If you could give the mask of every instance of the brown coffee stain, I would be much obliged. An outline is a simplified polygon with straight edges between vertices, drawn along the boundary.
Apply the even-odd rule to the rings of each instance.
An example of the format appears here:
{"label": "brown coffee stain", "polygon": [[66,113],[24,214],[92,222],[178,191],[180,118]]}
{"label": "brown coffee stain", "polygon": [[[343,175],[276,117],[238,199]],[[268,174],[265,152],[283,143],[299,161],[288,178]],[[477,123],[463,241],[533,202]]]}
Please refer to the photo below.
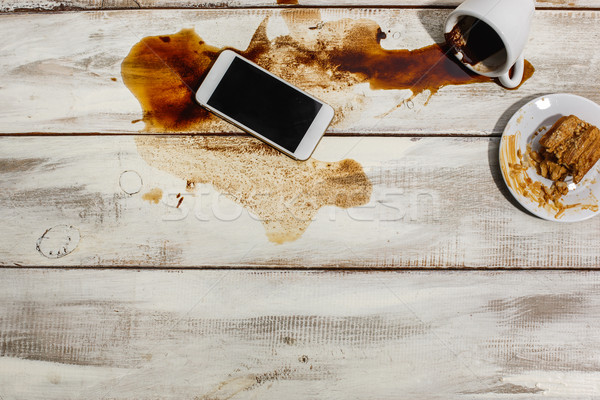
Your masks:
{"label": "brown coffee stain", "polygon": [[163,194],[163,191],[159,188],[153,188],[148,192],[142,195],[142,199],[146,201],[148,201],[155,204],[158,204],[162,198]]}
{"label": "brown coffee stain", "polygon": [[[535,69],[531,63],[527,60],[524,60],[524,67],[523,76],[522,80],[520,84],[514,88],[506,88],[504,89],[509,90],[511,91],[519,89],[524,83],[532,77],[535,71]],[[514,67],[510,69],[510,75],[512,76],[513,71]]]}
{"label": "brown coffee stain", "polygon": [[192,29],[185,29],[174,35],[146,37],[134,46],[122,63],[121,72],[124,83],[140,102],[147,131],[190,131],[206,121],[217,120],[207,111],[195,103],[194,94],[200,84],[203,75],[220,50],[204,43]]}
{"label": "brown coffee stain", "polygon": [[277,0],[277,4],[280,5],[296,5],[298,4],[298,0]]}
{"label": "brown coffee stain", "polygon": [[188,182],[187,189],[191,191],[197,188],[199,183],[210,184],[218,191],[252,212],[261,220],[269,240],[280,244],[298,239],[308,227],[321,207],[330,205],[345,208],[361,206],[370,201],[372,186],[361,165],[356,161],[348,159],[336,162],[326,162],[313,159],[303,162],[296,161],[251,137],[245,136],[179,136],[175,137],[147,135],[135,136],[138,151],[145,161],[152,166],[168,172]]}
{"label": "brown coffee stain", "polygon": [[394,89],[410,89],[413,93],[410,99],[425,91],[429,91],[430,97],[437,93],[442,87],[449,85],[462,85],[493,81],[493,79],[476,74],[463,67],[448,50],[445,44],[434,44],[414,50],[389,50],[381,47],[380,42],[386,35],[375,22],[364,21],[353,25],[346,33],[341,47],[332,50],[330,56],[333,64],[342,66],[344,70],[356,74],[360,80],[369,82],[371,88],[387,90]]}
{"label": "brown coffee stain", "polygon": [[[410,99],[426,91],[432,96],[445,86],[492,82],[491,78],[476,75],[461,65],[443,44],[436,44],[413,50],[385,50],[380,43],[386,36],[377,23],[367,19],[353,20],[347,19],[331,22],[321,22],[318,10],[305,15],[299,12],[281,13],[291,33],[270,39],[267,35],[267,18],[259,25],[245,51],[231,49],[332,105],[336,112],[335,124],[357,117],[357,110],[366,99],[353,93],[349,88],[359,83],[368,83],[373,90],[407,89],[412,92]],[[146,130],[155,132],[232,131],[231,127],[199,106],[194,99],[194,95],[211,63],[223,49],[206,44],[192,29],[185,29],[175,34],[146,37],[134,46],[122,63],[121,74],[125,84],[141,104]],[[533,66],[527,62],[523,82],[533,75]],[[339,95],[345,91],[347,95]]]}

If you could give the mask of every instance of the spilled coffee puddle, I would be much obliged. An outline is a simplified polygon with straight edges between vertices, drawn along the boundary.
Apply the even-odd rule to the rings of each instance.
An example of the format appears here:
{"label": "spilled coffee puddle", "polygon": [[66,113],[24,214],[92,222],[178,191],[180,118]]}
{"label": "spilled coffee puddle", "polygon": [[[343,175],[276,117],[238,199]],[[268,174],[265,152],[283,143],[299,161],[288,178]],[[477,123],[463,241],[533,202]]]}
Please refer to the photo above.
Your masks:
{"label": "spilled coffee puddle", "polygon": [[[380,45],[380,40],[387,37],[375,23],[359,22],[348,33],[342,47],[331,52],[331,59],[334,65],[338,65],[343,70],[358,74],[363,79],[369,82],[372,89],[410,89],[413,93],[410,99],[425,91],[429,91],[430,97],[437,93],[442,87],[449,85],[462,85],[495,81],[491,78],[475,74],[463,67],[444,44],[435,44],[413,50],[385,50]],[[533,76],[534,68],[527,60],[523,82]]]}
{"label": "spilled coffee puddle", "polygon": [[200,84],[204,73],[212,61],[217,56],[219,49],[205,44],[194,31],[187,29],[174,35],[147,37],[135,45],[122,63],[122,77],[125,84],[138,100],[143,110],[143,120],[148,131],[191,131],[200,124],[210,119],[217,120],[212,116],[195,102],[194,95]]}
{"label": "spilled coffee puddle", "polygon": [[[266,31],[268,19],[264,20],[257,29],[246,50],[231,49],[332,105],[336,112],[335,124],[356,115],[356,109],[364,99],[338,95],[358,83],[368,83],[372,89],[408,89],[412,91],[410,99],[427,90],[431,97],[446,85],[462,85],[494,81],[490,78],[474,74],[459,64],[453,55],[447,55],[445,45],[435,44],[414,50],[386,50],[379,43],[386,35],[374,21],[365,19],[357,20],[346,19],[333,22],[320,22],[319,15],[312,16],[316,25],[298,26],[298,20],[284,15],[291,34],[268,39]],[[204,132],[228,130],[227,125],[196,104],[194,95],[209,65],[224,48],[218,48],[206,43],[193,30],[185,29],[175,34],[146,37],[134,46],[122,64],[122,80],[141,104],[147,131],[162,132]],[[523,83],[533,75],[534,67],[526,61]],[[340,97],[345,97],[348,104],[340,104]]]}
{"label": "spilled coffee puddle", "polygon": [[[264,225],[269,240],[280,243],[296,240],[305,231],[320,208],[329,205],[347,208],[360,206],[369,202],[372,186],[361,165],[352,159],[329,163],[312,159],[299,163],[250,137],[168,137],[140,136],[135,138],[139,154],[151,165],[188,181],[188,189],[192,190],[197,183],[209,184],[258,216]],[[322,22],[317,11],[303,20],[296,14],[281,14],[291,33],[270,39],[267,35],[267,18],[259,25],[246,49],[238,53],[332,105],[336,113],[333,125],[339,125],[360,117],[360,110],[367,100],[365,96],[353,93],[353,86],[367,82],[372,89],[409,89],[412,93],[411,99],[427,90],[432,97],[443,86],[491,82],[490,78],[475,75],[461,66],[452,56],[446,56],[444,46],[436,44],[415,50],[385,50],[380,43],[385,36],[376,22],[364,19]],[[186,29],[174,34],[146,37],[134,46],[122,64],[122,80],[141,104],[146,132],[217,132],[231,130],[226,123],[206,111],[195,102],[194,95],[211,63],[223,49],[208,44],[192,30]],[[533,75],[533,67],[527,62],[524,81]]]}
{"label": "spilled coffee puddle", "polygon": [[145,135],[135,137],[139,154],[152,166],[188,181],[188,190],[194,190],[197,184],[210,184],[218,191],[258,216],[264,226],[268,239],[273,242],[282,243],[298,239],[308,227],[320,208],[328,205],[346,208],[361,206],[369,202],[372,190],[372,185],[359,162],[348,159],[337,162],[325,162],[312,159],[305,162],[296,161],[249,136],[204,136],[176,137]]}

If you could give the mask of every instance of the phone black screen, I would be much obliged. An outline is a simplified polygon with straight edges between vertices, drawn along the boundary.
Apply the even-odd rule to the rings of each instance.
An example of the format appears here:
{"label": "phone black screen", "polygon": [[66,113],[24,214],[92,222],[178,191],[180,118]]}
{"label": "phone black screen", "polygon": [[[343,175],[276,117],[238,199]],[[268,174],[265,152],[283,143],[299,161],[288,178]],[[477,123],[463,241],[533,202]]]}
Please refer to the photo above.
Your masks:
{"label": "phone black screen", "polygon": [[236,56],[208,101],[209,105],[276,143],[291,152],[295,151],[320,109],[322,104],[267,74]]}

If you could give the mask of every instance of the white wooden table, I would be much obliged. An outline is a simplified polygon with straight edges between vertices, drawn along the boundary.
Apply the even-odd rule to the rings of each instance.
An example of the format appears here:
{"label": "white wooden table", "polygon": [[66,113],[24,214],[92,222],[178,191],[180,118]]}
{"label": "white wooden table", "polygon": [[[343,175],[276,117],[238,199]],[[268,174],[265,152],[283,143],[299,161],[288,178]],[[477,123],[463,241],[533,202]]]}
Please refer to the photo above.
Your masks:
{"label": "white wooden table", "polygon": [[[501,178],[497,156],[500,135],[510,115],[530,99],[547,93],[570,92],[600,102],[600,0],[539,0],[526,55],[536,71],[518,90],[508,91],[492,82],[443,86],[435,93],[398,87],[375,89],[364,73],[293,57],[306,53],[329,62],[335,49],[376,51],[390,58],[443,41],[441,25],[458,0],[315,0],[283,1],[129,0],[4,0],[0,5],[0,221],[0,399],[157,399],[457,398],[480,399],[516,398],[575,399],[600,397],[600,218],[574,224],[551,223],[535,218],[514,204]],[[242,51],[255,42],[268,47],[269,67],[334,105],[338,116],[310,162],[299,164],[269,151],[225,123],[210,118],[191,125],[150,126],[159,116],[145,112],[129,80],[148,71],[122,69],[133,48],[151,35],[175,43],[182,28],[199,37],[193,46],[233,47]],[[158,83],[170,87],[169,75],[185,57],[163,60],[167,69]],[[378,44],[374,36],[378,28],[386,35]]]}

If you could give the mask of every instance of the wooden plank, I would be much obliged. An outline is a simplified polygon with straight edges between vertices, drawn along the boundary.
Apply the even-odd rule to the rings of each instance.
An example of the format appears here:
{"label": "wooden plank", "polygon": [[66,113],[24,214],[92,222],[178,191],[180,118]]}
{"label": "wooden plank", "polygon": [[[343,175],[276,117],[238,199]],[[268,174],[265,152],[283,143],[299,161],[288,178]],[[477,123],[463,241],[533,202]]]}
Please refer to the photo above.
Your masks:
{"label": "wooden plank", "polygon": [[[456,7],[462,0],[331,0],[324,2],[320,0],[226,0],[217,2],[213,0],[72,0],[68,1],[62,0],[5,0],[0,6],[0,12],[27,11],[48,11],[81,10],[125,9],[176,8],[230,8],[286,6],[337,7],[341,6],[348,7],[356,6],[361,7],[377,6],[400,7]],[[599,0],[536,0],[536,6],[546,8],[600,8]]]}
{"label": "wooden plank", "polygon": [[492,399],[511,398],[578,399],[600,397],[600,342],[597,333],[600,328],[599,273],[455,272],[342,274],[338,273],[218,271],[121,271],[0,270],[0,392],[1,398],[172,399],[215,399],[398,398],[398,394],[417,399]]}
{"label": "wooden plank", "polygon": [[196,136],[111,136],[0,137],[0,221],[0,264],[34,266],[269,267],[319,267],[376,268],[419,267],[597,268],[600,254],[600,220],[596,218],[572,225],[540,220],[514,206],[501,177],[498,162],[498,138],[327,137],[321,142],[311,162],[297,163],[248,137]]}
{"label": "wooden plank", "polygon": [[[364,68],[346,60],[338,74],[329,78],[336,65],[334,49],[343,46],[362,52],[374,52],[384,58],[370,66],[378,72],[384,59],[390,72],[385,83],[397,88],[404,76],[401,69],[396,75],[392,63],[407,55],[392,49],[420,49],[442,40],[442,22],[451,10],[427,9],[341,9],[324,10],[304,9],[282,10],[188,10],[114,11],[44,14],[7,14],[0,16],[5,34],[0,71],[6,78],[2,85],[0,133],[56,132],[117,133],[136,133],[144,130],[141,105],[121,80],[121,64],[135,44],[145,36],[174,34],[185,28],[193,28],[199,39],[189,33],[196,47],[199,40],[218,48],[229,46],[244,50],[258,31],[271,46],[264,57],[272,62],[270,68],[335,106],[338,115],[330,130],[330,134],[435,134],[496,135],[501,132],[510,115],[531,98],[549,92],[572,92],[600,102],[600,83],[591,77],[600,75],[599,50],[595,38],[600,28],[600,13],[595,11],[537,11],[526,55],[536,69],[535,75],[518,90],[508,91],[493,82],[443,87],[429,99],[430,92],[422,87],[431,77],[419,82],[421,93],[408,102],[413,92],[408,89],[371,89],[369,80],[353,70]],[[161,69],[157,82],[166,94],[181,84],[172,65],[168,68],[158,58],[154,64],[145,64]],[[231,132],[231,126],[212,119],[187,128],[199,132]],[[324,57],[329,66],[315,67],[302,56]],[[134,82],[144,90],[153,86],[142,79]],[[289,68],[290,62],[304,66],[300,74]],[[377,44],[378,27],[388,36]],[[332,52],[315,50],[319,44],[327,46]],[[185,54],[173,58],[180,61],[189,59]],[[31,26],[35,26],[35,35],[31,35]]]}

